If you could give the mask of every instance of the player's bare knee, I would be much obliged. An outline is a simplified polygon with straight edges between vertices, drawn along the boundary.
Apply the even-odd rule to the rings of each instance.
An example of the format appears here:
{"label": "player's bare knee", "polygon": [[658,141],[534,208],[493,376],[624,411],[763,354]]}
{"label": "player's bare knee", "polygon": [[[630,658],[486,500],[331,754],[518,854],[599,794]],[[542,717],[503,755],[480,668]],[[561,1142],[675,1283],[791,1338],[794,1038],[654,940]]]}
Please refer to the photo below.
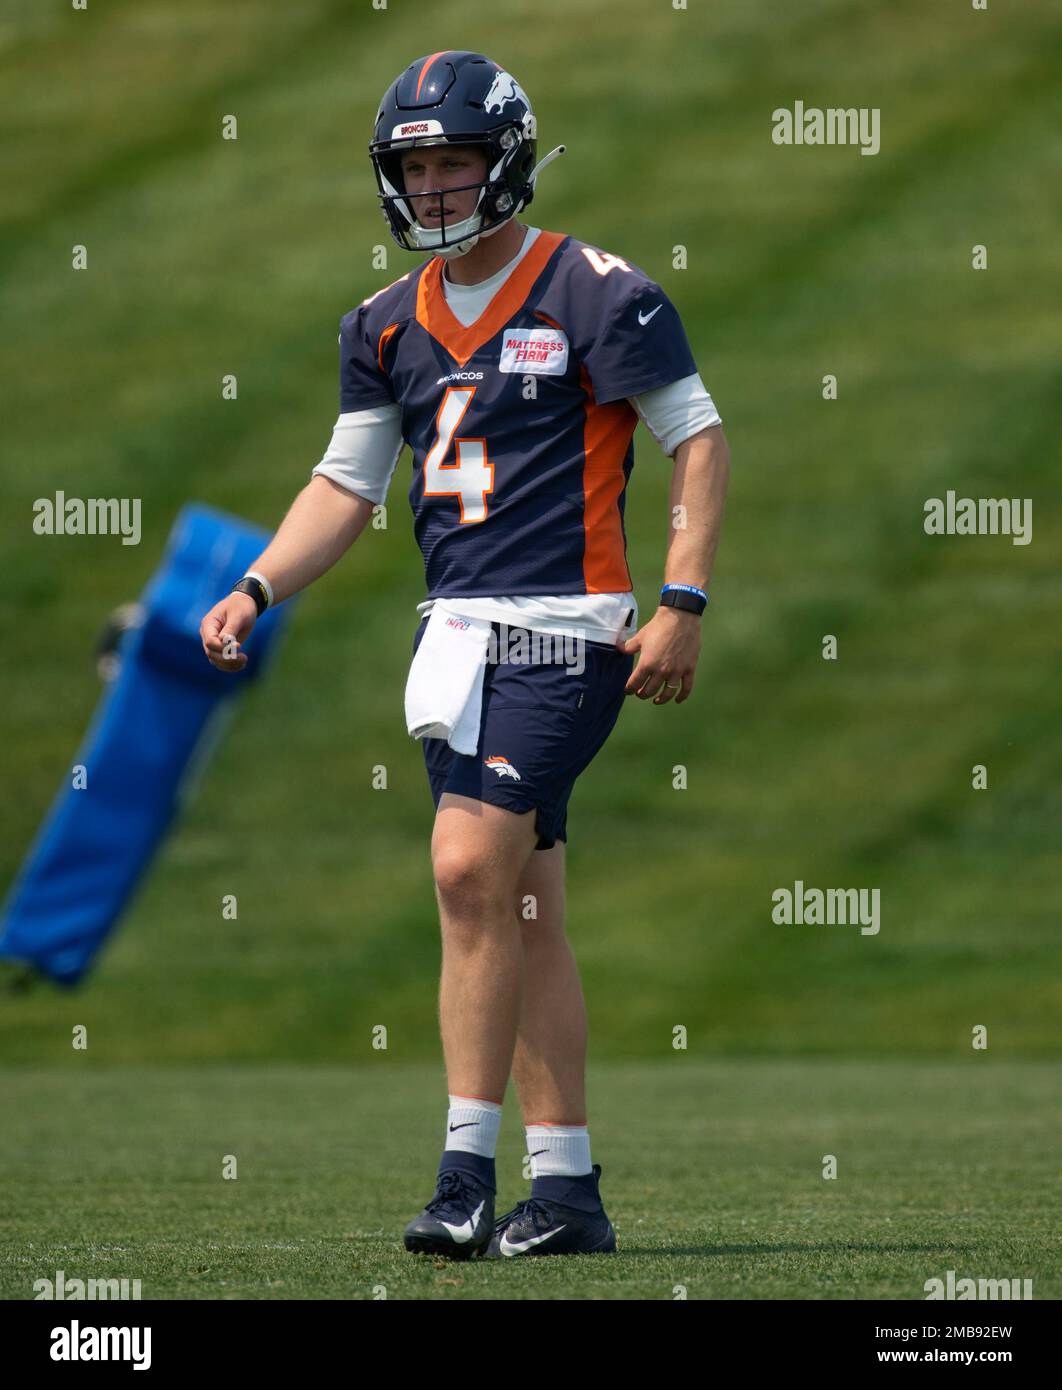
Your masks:
{"label": "player's bare knee", "polygon": [[512,891],[497,865],[475,849],[457,844],[441,846],[434,851],[432,861],[435,886],[440,905],[450,914],[464,919],[479,918],[487,920],[503,909]]}

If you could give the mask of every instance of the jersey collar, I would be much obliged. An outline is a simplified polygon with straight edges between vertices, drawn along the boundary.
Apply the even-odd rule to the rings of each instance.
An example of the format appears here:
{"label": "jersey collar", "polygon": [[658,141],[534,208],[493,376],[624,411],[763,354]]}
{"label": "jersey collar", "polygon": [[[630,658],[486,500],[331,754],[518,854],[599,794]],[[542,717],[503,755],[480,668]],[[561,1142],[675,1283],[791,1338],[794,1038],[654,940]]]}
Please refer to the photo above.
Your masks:
{"label": "jersey collar", "polygon": [[416,316],[418,322],[447,352],[462,367],[482,345],[491,340],[522,307],[538,277],[559,245],[566,239],[566,234],[540,230],[534,244],[495,294],[480,317],[467,327],[458,320],[447,303],[441,281],[445,260],[435,256],[428,264],[418,283]]}

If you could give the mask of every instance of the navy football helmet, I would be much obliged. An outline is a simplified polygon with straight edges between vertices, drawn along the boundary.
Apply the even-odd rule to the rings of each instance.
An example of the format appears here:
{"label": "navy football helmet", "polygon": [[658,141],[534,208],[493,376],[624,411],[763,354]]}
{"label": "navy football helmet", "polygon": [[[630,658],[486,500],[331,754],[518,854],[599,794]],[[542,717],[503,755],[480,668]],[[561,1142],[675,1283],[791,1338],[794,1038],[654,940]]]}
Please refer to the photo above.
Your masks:
{"label": "navy football helmet", "polygon": [[[532,201],[538,171],[565,149],[560,145],[536,166],[537,128],[530,102],[514,77],[482,54],[465,51],[442,51],[417,59],[391,84],[381,101],[369,150],[379,189],[382,210],[397,244],[408,251],[429,250],[445,259],[465,255],[481,237],[489,237]],[[439,198],[439,224],[433,227],[420,224],[406,193],[401,164],[402,151],[419,146],[444,144],[481,146],[487,161],[486,180],[427,195]],[[471,216],[449,226],[443,226],[443,203],[448,193],[478,188],[477,204]]]}

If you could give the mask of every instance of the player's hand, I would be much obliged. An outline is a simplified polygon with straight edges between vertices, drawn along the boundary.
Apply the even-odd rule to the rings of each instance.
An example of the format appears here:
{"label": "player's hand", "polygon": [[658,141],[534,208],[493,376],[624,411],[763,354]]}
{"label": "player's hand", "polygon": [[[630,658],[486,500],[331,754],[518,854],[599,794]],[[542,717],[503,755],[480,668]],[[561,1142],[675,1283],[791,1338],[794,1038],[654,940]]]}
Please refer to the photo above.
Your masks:
{"label": "player's hand", "polygon": [[240,648],[250,633],[257,618],[257,610],[254,600],[247,594],[236,592],[227,595],[207,613],[200,625],[200,634],[205,654],[212,665],[218,670],[233,673],[243,670],[249,658]]}
{"label": "player's hand", "polygon": [[635,694],[642,699],[652,698],[655,704],[664,704],[674,698],[675,703],[682,703],[692,693],[695,670],[699,655],[701,638],[701,618],[688,611],[665,606],[658,609],[653,618],[629,639],[617,642],[618,649],[626,653],[637,653],[639,659],[625,687],[625,694]]}

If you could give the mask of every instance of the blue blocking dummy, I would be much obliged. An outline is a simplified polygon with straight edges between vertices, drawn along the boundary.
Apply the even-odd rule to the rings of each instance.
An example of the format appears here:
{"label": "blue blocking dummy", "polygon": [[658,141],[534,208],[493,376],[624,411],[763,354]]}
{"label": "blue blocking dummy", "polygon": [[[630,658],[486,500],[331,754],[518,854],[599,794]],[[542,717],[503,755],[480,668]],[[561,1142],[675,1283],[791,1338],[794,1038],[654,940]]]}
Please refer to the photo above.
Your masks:
{"label": "blue blocking dummy", "polygon": [[239,693],[263,674],[289,615],[290,602],[260,616],[246,645],[247,665],[239,674],[215,671],[204,655],[198,629],[203,616],[249,568],[268,543],[269,534],[243,520],[191,503],[178,515],[159,568],[134,610],[136,619],[121,632],[112,662],[114,677],[105,692],[72,767],[13,884],[0,919],[0,956],[31,964],[58,983],[72,986],[82,978],[131,896],[210,755]]}

